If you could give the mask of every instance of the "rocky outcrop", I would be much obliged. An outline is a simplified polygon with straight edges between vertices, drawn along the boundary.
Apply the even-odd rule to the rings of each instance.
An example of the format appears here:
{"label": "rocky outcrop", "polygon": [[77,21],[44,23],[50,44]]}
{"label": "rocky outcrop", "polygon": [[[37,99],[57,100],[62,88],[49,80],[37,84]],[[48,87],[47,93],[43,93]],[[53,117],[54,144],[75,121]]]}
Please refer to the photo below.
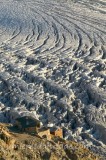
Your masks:
{"label": "rocky outcrop", "polygon": [[87,149],[82,145],[72,141],[66,141],[63,139],[55,137],[50,141],[49,141],[45,138],[41,138],[38,136],[31,136],[27,134],[22,134],[11,132],[9,132],[9,131],[5,125],[3,124],[4,125],[0,125],[0,159],[7,160],[30,160],[53,160],[64,160],[62,159],[69,160],[88,160],[88,156],[89,158],[89,160],[100,160],[100,158],[99,158],[90,151]]}

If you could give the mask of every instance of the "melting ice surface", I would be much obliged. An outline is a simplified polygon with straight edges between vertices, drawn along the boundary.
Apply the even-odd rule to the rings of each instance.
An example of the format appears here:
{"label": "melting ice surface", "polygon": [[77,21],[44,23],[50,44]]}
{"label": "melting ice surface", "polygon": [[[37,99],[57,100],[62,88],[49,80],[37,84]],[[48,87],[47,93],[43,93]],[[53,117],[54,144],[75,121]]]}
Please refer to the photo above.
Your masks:
{"label": "melting ice surface", "polygon": [[27,115],[33,116],[39,119],[45,125],[50,126],[54,125],[63,127],[65,138],[77,140],[83,143],[92,150],[106,157],[106,1],[104,0],[46,0],[0,0],[0,122],[13,122],[16,117]]}

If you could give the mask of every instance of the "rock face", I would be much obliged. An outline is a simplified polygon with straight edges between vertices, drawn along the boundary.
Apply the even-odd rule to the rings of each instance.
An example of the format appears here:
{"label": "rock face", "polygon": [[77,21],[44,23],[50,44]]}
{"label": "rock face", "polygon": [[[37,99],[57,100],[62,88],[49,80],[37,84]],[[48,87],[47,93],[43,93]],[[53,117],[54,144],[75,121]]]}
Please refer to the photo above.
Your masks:
{"label": "rock face", "polygon": [[82,143],[96,152],[106,157],[106,80],[106,0],[27,0],[0,0],[0,122],[6,122],[13,123],[16,118],[29,115],[38,119],[46,126],[50,126],[50,125],[62,127],[64,128],[64,135],[65,139],[73,139]]}
{"label": "rock face", "polygon": [[51,141],[47,141],[47,139],[40,138],[36,136],[31,136],[27,134],[22,134],[11,132],[10,134],[9,130],[7,130],[6,126],[2,125],[0,125],[0,159],[11,160],[26,160],[24,159],[31,160],[54,160],[64,160],[62,159],[69,160],[88,160],[89,157],[89,160],[100,160],[100,159],[82,145],[75,142],[70,141],[66,141],[62,139],[56,138],[52,139]]}

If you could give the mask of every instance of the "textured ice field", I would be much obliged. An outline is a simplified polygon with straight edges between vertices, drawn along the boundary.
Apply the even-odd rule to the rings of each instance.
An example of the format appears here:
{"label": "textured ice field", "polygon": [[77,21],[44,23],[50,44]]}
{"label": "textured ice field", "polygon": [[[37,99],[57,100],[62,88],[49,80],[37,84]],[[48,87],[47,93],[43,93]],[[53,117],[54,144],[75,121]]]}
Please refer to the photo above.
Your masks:
{"label": "textured ice field", "polygon": [[28,114],[40,119],[43,124],[50,126],[54,125],[63,127],[65,138],[74,139],[83,143],[95,151],[106,157],[106,0],[0,0],[0,104],[0,121],[4,121],[13,122],[16,117]]}

